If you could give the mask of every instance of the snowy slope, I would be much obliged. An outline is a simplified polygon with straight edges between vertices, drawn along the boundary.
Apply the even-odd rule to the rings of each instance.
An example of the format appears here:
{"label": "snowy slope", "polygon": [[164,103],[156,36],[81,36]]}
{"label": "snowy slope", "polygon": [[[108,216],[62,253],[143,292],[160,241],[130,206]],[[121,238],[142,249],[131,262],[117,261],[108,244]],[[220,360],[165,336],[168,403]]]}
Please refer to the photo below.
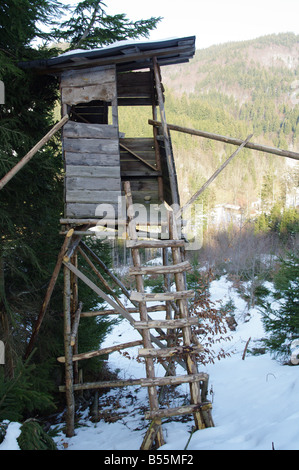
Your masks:
{"label": "snowy slope", "polygon": [[[247,340],[251,337],[250,345],[265,336],[258,309],[250,309],[250,321],[244,322],[247,312],[246,304],[238,295],[226,278],[211,283],[211,297],[214,302],[232,300],[236,307],[235,313],[238,325],[231,341],[221,345],[229,352],[235,352],[231,356],[199,370],[209,372],[213,394],[208,397],[213,401],[213,417],[216,427],[194,432],[187,450],[214,450],[218,449],[249,450],[271,450],[273,445],[276,450],[288,449],[299,450],[299,368],[281,365],[268,355],[252,356],[248,355],[242,360],[243,351]],[[89,423],[88,427],[78,429],[75,437],[68,439],[62,436],[56,439],[61,449],[63,443],[67,443],[70,450],[81,449],[130,450],[139,449],[146,429],[146,424],[142,418],[144,407],[147,407],[147,389],[137,389],[112,390],[109,395],[119,400],[119,413],[128,412],[121,420],[111,424],[101,421],[96,424]],[[160,450],[183,450],[189,438],[193,420],[186,423],[176,422],[163,424],[164,434],[167,442]],[[136,377],[145,376],[144,366],[117,353],[113,353],[108,360],[112,368],[120,368],[124,377]],[[138,337],[124,320],[115,328],[114,333],[106,340],[106,344],[131,341]],[[129,351],[131,356],[137,353],[137,348]],[[188,391],[188,386],[182,386],[183,392]]]}
{"label": "snowy slope", "polygon": [[[243,350],[247,340],[251,337],[250,346],[254,347],[255,341],[265,336],[258,309],[251,309],[249,318],[245,302],[238,295],[226,278],[211,283],[211,292],[213,301],[220,300],[224,303],[231,299],[236,307],[235,315],[239,325],[232,334],[232,340],[223,344],[225,350],[235,354],[199,370],[210,373],[210,386],[213,392],[208,398],[213,401],[213,417],[216,427],[194,432],[188,446],[188,450],[271,450],[274,446],[275,450],[299,450],[299,368],[281,365],[267,354],[256,356],[247,355],[242,361]],[[74,438],[66,438],[62,433],[55,439],[59,449],[78,450],[139,450],[148,423],[143,420],[144,411],[147,407],[147,389],[138,387],[129,387],[125,389],[113,389],[101,399],[101,411],[111,415],[117,412],[122,418],[112,424],[103,420],[95,424],[82,415],[82,427],[77,428]],[[194,421],[163,423],[163,429],[166,443],[160,450],[184,450],[190,436]],[[110,369],[120,369],[123,378],[145,377],[144,366],[115,352],[109,358]],[[127,322],[123,320],[107,339],[105,345],[133,340],[138,337]],[[137,356],[137,348],[129,350],[130,356]],[[183,393],[188,391],[188,385],[179,388]],[[0,446],[0,450],[7,447],[7,439]],[[163,375],[164,370],[157,370],[157,375]],[[177,397],[169,406],[176,406]],[[12,438],[10,446],[15,445]]]}

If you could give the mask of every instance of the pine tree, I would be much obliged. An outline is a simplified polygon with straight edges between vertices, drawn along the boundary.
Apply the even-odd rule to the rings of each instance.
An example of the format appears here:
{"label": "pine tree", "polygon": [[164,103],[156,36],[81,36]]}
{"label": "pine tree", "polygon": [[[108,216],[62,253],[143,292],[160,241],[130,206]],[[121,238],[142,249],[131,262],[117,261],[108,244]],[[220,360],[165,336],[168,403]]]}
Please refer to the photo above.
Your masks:
{"label": "pine tree", "polygon": [[106,4],[101,0],[83,0],[76,5],[73,11],[70,19],[62,23],[59,28],[55,30],[56,39],[66,41],[70,43],[70,49],[74,49],[78,48],[87,49],[98,47],[101,45],[107,45],[113,42],[131,38],[148,37],[149,31],[155,28],[161,18],[152,17],[145,20],[131,21],[122,13],[114,15],[108,15],[105,10]]}
{"label": "pine tree", "polygon": [[265,330],[269,333],[269,337],[264,341],[274,355],[288,361],[290,354],[290,346],[293,340],[299,338],[299,253],[291,253],[286,259],[282,259],[280,268],[275,278],[275,288],[274,297],[277,302],[273,305],[268,304],[263,306],[263,321],[265,326]]}
{"label": "pine tree", "polygon": [[57,450],[56,444],[50,436],[44,431],[42,427],[37,421],[33,420],[27,420],[22,426],[20,435],[17,439],[19,446],[21,450]]}
{"label": "pine tree", "polygon": [[[41,293],[55,259],[60,242],[58,234],[58,224],[62,206],[62,186],[61,173],[62,163],[59,154],[59,137],[50,141],[20,173],[1,190],[0,224],[1,228],[0,269],[0,333],[6,349],[6,361],[5,368],[8,375],[12,376],[16,358],[22,354],[30,328],[41,300]],[[18,61],[51,56],[48,50],[36,50],[31,45],[33,38],[46,39],[45,35],[36,25],[44,17],[47,25],[59,14],[59,3],[55,0],[8,0],[0,4],[0,79],[5,83],[5,104],[0,106],[0,171],[2,176],[19,161],[53,125],[53,110],[58,94],[56,80],[50,77],[36,77],[32,73],[23,71],[18,66]]]}
{"label": "pine tree", "polygon": [[[56,284],[47,313],[40,330],[34,353],[30,358],[30,363],[22,364],[22,358],[38,314],[63,241],[59,233],[59,220],[63,212],[63,164],[61,156],[60,137],[58,134],[35,155],[33,159],[1,190],[0,219],[1,235],[0,258],[0,339],[5,343],[5,365],[1,367],[0,387],[4,390],[15,390],[15,394],[4,403],[6,412],[13,411],[13,399],[23,396],[22,400],[17,398],[18,420],[27,413],[42,409],[42,403],[53,404],[53,383],[61,373],[55,357],[63,355],[63,330],[61,312],[62,304],[63,277],[61,273]],[[54,112],[59,92],[59,84],[54,77],[35,75],[32,71],[19,69],[18,63],[25,60],[45,59],[59,53],[56,49],[47,47],[63,28],[71,45],[81,39],[81,47],[99,46],[120,37],[144,35],[154,26],[155,22],[143,21],[133,24],[122,15],[113,18],[105,17],[106,29],[110,29],[110,40],[99,34],[99,19],[97,15],[88,23],[89,27],[85,30],[86,23],[78,21],[78,29],[73,29],[71,22],[60,27],[60,17],[66,7],[57,0],[6,0],[0,4],[0,79],[5,83],[5,104],[0,106],[0,175],[4,176],[48,131],[55,123]],[[108,330],[109,323],[94,318],[82,323],[81,331],[88,328],[94,334],[82,336],[89,341],[81,344],[88,350],[98,348]],[[78,2],[74,15],[86,20],[85,13],[99,13],[97,6],[103,7],[103,2],[87,1]],[[85,286],[79,285],[80,297],[86,310],[94,308],[101,300]],[[93,250],[109,265],[109,253],[104,245],[98,242]],[[14,385],[17,364],[31,374],[24,373],[21,390]],[[6,408],[11,402],[12,410]],[[119,33],[114,31],[119,26]]]}

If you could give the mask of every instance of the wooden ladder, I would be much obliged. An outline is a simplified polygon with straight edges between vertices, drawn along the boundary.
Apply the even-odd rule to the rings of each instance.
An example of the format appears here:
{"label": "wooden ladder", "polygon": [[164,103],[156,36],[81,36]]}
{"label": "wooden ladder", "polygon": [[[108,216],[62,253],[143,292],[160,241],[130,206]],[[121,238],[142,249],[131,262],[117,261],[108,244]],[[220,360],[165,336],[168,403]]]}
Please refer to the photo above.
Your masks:
{"label": "wooden ladder", "polygon": [[[184,240],[179,239],[172,210],[168,211],[169,221],[169,240],[138,240],[130,183],[126,182],[124,186],[126,198],[128,221],[128,238],[127,245],[131,250],[132,254],[133,266],[130,270],[130,274],[135,275],[137,291],[131,293],[131,300],[139,303],[140,321],[135,321],[134,327],[141,332],[143,340],[143,348],[139,349],[138,356],[144,358],[148,383],[148,390],[150,411],[145,414],[145,419],[152,420],[142,444],[141,450],[150,450],[153,446],[158,447],[163,445],[164,441],[161,423],[162,418],[188,414],[193,414],[196,429],[201,429],[213,426],[210,403],[203,401],[200,386],[202,375],[198,373],[196,358],[196,354],[202,350],[202,346],[198,343],[192,334],[191,326],[198,323],[198,318],[189,316],[188,299],[194,296],[194,292],[186,289],[185,272],[191,268],[189,262],[184,261],[181,250],[185,244]],[[190,405],[169,409],[160,409],[159,404],[157,386],[179,384],[182,383],[189,383],[190,389]],[[169,347],[155,348],[152,343],[152,337],[150,329],[182,330],[183,345],[179,346],[173,345]],[[164,266],[141,267],[140,248],[163,248]],[[143,275],[150,275],[163,274],[168,291],[156,294],[145,293]],[[166,301],[166,320],[150,320],[148,314],[147,301]],[[171,362],[175,357],[178,362],[184,357],[187,374],[183,376],[171,376]],[[154,359],[163,360],[169,360],[168,377],[155,377]],[[169,274],[174,274],[176,289],[175,293],[169,290]],[[165,253],[171,248],[173,264],[167,266]],[[169,312],[170,303],[175,307],[177,317],[171,320]]]}
{"label": "wooden ladder", "polygon": [[[68,230],[53,273],[33,336],[35,338],[39,329],[61,266],[64,265],[64,333],[65,355],[57,358],[58,362],[65,364],[65,384],[58,389],[66,394],[66,435],[71,438],[74,434],[75,422],[75,393],[81,391],[141,385],[148,388],[150,409],[145,416],[151,423],[144,438],[141,449],[147,450],[164,444],[162,429],[162,419],[180,415],[193,414],[196,429],[214,426],[211,415],[211,404],[206,401],[209,374],[197,371],[196,355],[203,349],[192,335],[191,326],[198,323],[197,318],[189,316],[188,299],[195,293],[186,289],[185,272],[191,268],[190,263],[183,260],[181,251],[185,242],[178,237],[171,211],[168,211],[170,236],[168,240],[138,240],[129,181],[125,185],[128,210],[128,228],[129,238],[127,242],[132,251],[133,265],[129,271],[136,279],[137,291],[130,293],[120,281],[82,240],[86,230],[86,225],[82,225],[79,231]],[[84,382],[83,377],[79,378],[78,361],[105,355],[140,345],[139,356],[145,359],[147,377],[135,379],[123,379],[95,382]],[[78,353],[78,331],[80,319],[85,317],[112,314],[122,315],[137,332],[141,339],[93,351]],[[165,409],[159,407],[157,388],[172,385],[178,385],[189,382],[190,390],[190,405],[177,408]],[[82,312],[82,304],[78,298],[78,280],[82,281],[113,308],[100,311]],[[144,247],[153,248],[159,247],[163,249],[164,265],[147,267],[141,266],[139,249]],[[143,275],[163,274],[165,291],[158,294],[145,293]],[[126,308],[99,271],[99,266],[122,291],[125,296],[133,302],[135,308]],[[79,268],[77,253],[88,265],[108,294]],[[159,359],[167,374],[163,377],[155,377],[154,360]],[[149,313],[166,311],[166,320],[155,320],[150,317]],[[174,365],[176,361],[187,373],[176,377]],[[171,274],[175,277],[176,291],[171,293],[169,278]],[[168,265],[166,251],[172,249],[173,265]],[[164,305],[147,306],[147,301],[165,301]],[[138,321],[130,314],[139,312],[140,316]],[[151,334],[151,329],[155,329],[159,336]],[[177,342],[178,336],[183,338],[182,344]],[[172,308],[177,315],[172,319]],[[169,331],[176,332],[170,336]]]}

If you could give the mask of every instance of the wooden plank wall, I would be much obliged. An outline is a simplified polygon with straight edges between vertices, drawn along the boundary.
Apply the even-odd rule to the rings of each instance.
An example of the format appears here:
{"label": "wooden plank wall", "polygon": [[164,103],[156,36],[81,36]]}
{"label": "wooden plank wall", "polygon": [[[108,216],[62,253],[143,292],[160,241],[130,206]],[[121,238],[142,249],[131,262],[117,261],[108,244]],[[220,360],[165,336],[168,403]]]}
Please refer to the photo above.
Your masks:
{"label": "wooden plank wall", "polygon": [[[120,166],[118,132],[118,128],[111,125],[103,125],[79,123],[69,121],[64,127],[63,138],[63,144],[65,159],[65,216],[77,218],[91,218],[96,216],[95,211],[98,204],[105,203],[113,204],[116,207],[121,188],[120,181]],[[98,132],[99,137],[95,138]]]}
{"label": "wooden plank wall", "polygon": [[144,71],[142,72],[135,72],[117,73],[117,80],[118,104],[120,106],[152,106],[153,103],[156,103],[157,99],[155,92],[155,89],[153,85],[153,77],[151,71]]}
{"label": "wooden plank wall", "polygon": [[113,125],[69,121],[63,128],[63,148],[65,163],[65,217],[70,218],[89,219],[97,216],[95,211],[98,205],[104,203],[112,204],[116,209],[124,181],[130,181],[134,203],[149,204],[159,204],[158,176],[162,176],[164,185],[164,198],[170,205],[172,201],[169,186],[168,170],[163,145],[161,149],[162,165],[161,173],[148,166],[129,152],[119,147],[119,141],[152,166],[156,168],[156,158],[153,138],[127,138],[119,140],[117,113],[117,106],[152,105],[157,99],[153,81],[152,71],[144,72],[129,72],[116,74],[115,67],[106,66],[68,71],[63,73],[61,79],[61,89],[62,103],[63,107],[83,106],[100,101],[112,106]]}
{"label": "wooden plank wall", "polygon": [[107,66],[102,67],[97,67],[86,69],[71,70],[63,73],[61,77],[61,96],[62,104],[66,104],[71,106],[80,103],[87,103],[94,100],[99,100],[108,102],[112,102],[116,95],[116,72],[115,67]]}
{"label": "wooden plank wall", "polygon": [[[115,120],[112,125],[104,124],[92,124],[69,121],[63,128],[63,149],[65,164],[65,216],[72,218],[91,218],[96,217],[96,209],[100,203],[109,203],[116,208],[121,191],[120,163],[118,126]],[[62,100],[63,105],[73,106],[82,103],[88,103],[94,100],[108,101],[114,109],[112,114],[116,117],[115,109],[117,104],[116,81],[116,75],[115,68],[97,67],[93,69],[71,71],[64,73],[61,80]]]}
{"label": "wooden plank wall", "polygon": [[[158,196],[158,177],[159,173],[149,167],[121,147],[120,154],[121,174],[122,184],[126,181],[130,181],[133,199],[134,203],[148,204],[153,203],[159,203]],[[131,150],[151,165],[155,167],[156,163],[154,145],[154,138],[125,138],[120,139],[120,143]]]}

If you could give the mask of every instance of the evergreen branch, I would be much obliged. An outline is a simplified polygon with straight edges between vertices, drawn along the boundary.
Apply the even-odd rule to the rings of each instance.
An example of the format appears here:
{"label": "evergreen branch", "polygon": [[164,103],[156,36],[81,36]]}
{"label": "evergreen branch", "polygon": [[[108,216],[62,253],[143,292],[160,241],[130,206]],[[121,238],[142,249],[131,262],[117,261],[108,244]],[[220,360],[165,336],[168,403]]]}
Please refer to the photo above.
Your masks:
{"label": "evergreen branch", "polygon": [[62,23],[59,29],[55,29],[55,33],[56,39],[66,41],[70,43],[69,51],[78,48],[90,48],[108,44],[129,38],[148,37],[149,31],[155,28],[161,17],[156,18],[154,17],[144,20],[139,20],[134,22],[129,20],[124,13],[113,15],[108,15],[102,6],[107,6],[100,0],[84,0],[78,4],[73,13],[72,18]]}
{"label": "evergreen branch", "polygon": [[77,43],[75,44],[73,48],[80,48],[80,47],[86,38],[89,34],[92,28],[95,23],[97,18],[97,14],[100,8],[100,5],[101,1],[99,1],[95,6],[90,22],[88,26]]}

